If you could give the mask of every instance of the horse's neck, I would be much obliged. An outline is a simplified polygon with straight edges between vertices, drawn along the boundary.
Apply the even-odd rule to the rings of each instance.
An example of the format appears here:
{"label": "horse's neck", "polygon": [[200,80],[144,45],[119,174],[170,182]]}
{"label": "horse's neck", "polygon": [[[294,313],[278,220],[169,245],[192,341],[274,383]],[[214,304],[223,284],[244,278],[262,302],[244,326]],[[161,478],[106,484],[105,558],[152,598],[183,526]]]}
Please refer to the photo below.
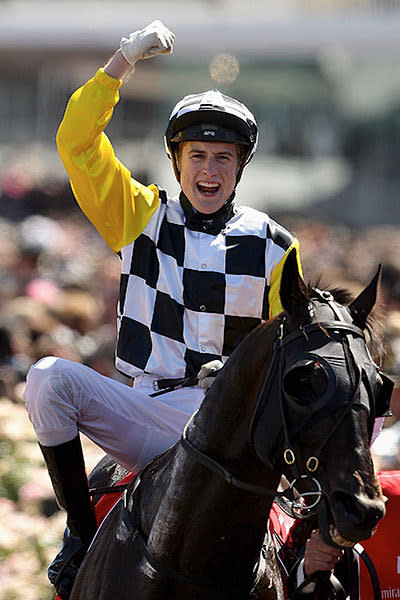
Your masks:
{"label": "horse's neck", "polygon": [[[226,561],[242,570],[243,556],[247,556],[249,566],[259,553],[267,526],[269,512],[274,494],[260,496],[254,493],[245,492],[229,484],[221,477],[199,463],[196,458],[178,443],[171,456],[171,460],[153,475],[153,491],[148,490],[141,504],[148,506],[145,528],[148,535],[148,545],[163,557],[182,553],[181,539],[185,539],[185,548],[189,548],[187,557],[188,565],[193,557],[203,556],[206,565],[211,551],[215,564]],[[238,381],[233,370],[227,369],[226,375],[217,379],[188,429],[188,437],[193,445],[233,473],[236,478],[273,489],[278,483],[278,477],[257,461],[250,450],[249,441],[250,422],[259,383],[254,375],[246,381]],[[210,548],[210,539],[214,540],[214,547]]]}
{"label": "horse's neck", "polygon": [[[193,424],[189,428],[190,439],[202,450],[210,452],[225,459],[238,461],[248,453],[249,447],[250,424],[255,408],[257,394],[265,369],[266,363],[265,352],[261,351],[256,352],[253,346],[263,346],[260,342],[256,345],[253,341],[250,345],[251,351],[236,353],[227,363],[208,392],[199,410],[193,419]],[[255,336],[254,332],[250,335]]]}

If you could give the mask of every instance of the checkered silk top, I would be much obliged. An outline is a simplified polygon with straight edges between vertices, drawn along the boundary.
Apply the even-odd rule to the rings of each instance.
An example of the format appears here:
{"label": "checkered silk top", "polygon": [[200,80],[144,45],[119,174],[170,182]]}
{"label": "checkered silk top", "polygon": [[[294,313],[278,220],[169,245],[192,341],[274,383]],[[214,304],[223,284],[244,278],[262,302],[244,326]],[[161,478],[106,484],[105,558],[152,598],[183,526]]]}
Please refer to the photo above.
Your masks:
{"label": "checkered silk top", "polygon": [[121,82],[99,69],[93,78],[72,94],[57,133],[57,144],[61,159],[70,177],[72,189],[79,206],[112,250],[122,256],[122,269],[118,315],[118,336],[116,354],[116,367],[130,378],[145,372],[163,378],[174,378],[197,375],[201,365],[215,358],[225,360],[246,334],[263,320],[280,311],[279,288],[282,267],[291,245],[298,251],[298,242],[290,234],[264,214],[252,209],[230,204],[225,212],[222,208],[209,224],[197,215],[190,215],[183,199],[170,199],[154,185],[144,186],[131,177],[131,173],[117,158],[111,143],[104,132],[118,102]]}
{"label": "checkered silk top", "polygon": [[132,243],[121,249],[122,266],[118,320],[118,338],[116,356],[116,367],[131,378],[145,372],[161,377],[173,378],[196,375],[202,364],[217,358],[224,361],[245,336],[256,326],[269,318],[269,303],[268,298],[271,273],[284,257],[289,247],[293,245],[295,238],[265,214],[251,208],[234,205],[235,209],[229,213],[219,232],[210,234],[206,224],[197,228],[189,228],[182,204],[178,199],[169,199],[160,189],[160,204],[141,235]]}

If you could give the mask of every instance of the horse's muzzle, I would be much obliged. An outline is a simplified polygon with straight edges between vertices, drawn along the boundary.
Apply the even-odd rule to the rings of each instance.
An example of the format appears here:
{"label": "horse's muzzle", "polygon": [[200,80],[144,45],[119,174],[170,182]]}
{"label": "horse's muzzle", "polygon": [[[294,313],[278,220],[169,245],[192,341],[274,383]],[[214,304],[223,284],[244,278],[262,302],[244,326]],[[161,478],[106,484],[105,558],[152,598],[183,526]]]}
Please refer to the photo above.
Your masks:
{"label": "horse's muzzle", "polygon": [[318,514],[319,518],[321,535],[325,542],[335,546],[346,547],[369,538],[377,524],[383,517],[385,513],[385,504],[383,496],[372,499],[363,494],[354,495],[342,490],[337,490],[330,495],[329,500],[320,503]]}

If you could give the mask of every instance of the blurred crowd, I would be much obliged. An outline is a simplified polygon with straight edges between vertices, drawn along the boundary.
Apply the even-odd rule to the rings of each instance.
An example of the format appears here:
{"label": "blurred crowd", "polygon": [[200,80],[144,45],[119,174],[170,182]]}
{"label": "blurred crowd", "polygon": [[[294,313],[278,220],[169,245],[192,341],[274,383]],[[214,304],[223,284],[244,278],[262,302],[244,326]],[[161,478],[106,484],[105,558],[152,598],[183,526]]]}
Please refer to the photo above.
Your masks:
{"label": "blurred crowd", "polygon": [[[46,579],[46,568],[58,549],[64,525],[64,515],[57,510],[46,469],[23,405],[22,396],[25,378],[30,366],[42,356],[55,355],[80,361],[109,376],[125,380],[114,368],[114,346],[116,335],[116,307],[119,289],[120,259],[111,252],[77,206],[66,181],[48,180],[33,186],[22,169],[12,168],[0,180],[0,520],[7,527],[0,527],[0,583],[4,600],[52,600],[55,591]],[[296,234],[300,241],[305,279],[314,281],[322,274],[320,288],[344,287],[356,295],[373,276],[379,263],[383,264],[380,298],[380,318],[385,350],[382,360],[384,368],[397,383],[392,398],[393,416],[386,419],[384,429],[373,446],[376,469],[400,469],[400,228],[395,226],[358,230],[330,225],[303,216],[271,215]],[[89,472],[99,459],[102,452],[83,436],[86,465]]]}
{"label": "blurred crowd", "polygon": [[118,377],[113,365],[116,305],[119,288],[119,258],[111,253],[95,230],[86,220],[75,205],[68,183],[47,182],[41,187],[30,188],[18,179],[19,174],[15,172],[15,181],[10,181],[8,176],[1,193],[0,208],[0,395],[16,400],[20,397],[24,380],[29,367],[41,357],[50,354],[81,361],[107,375]]}
{"label": "blurred crowd", "polygon": [[[119,258],[111,252],[77,207],[67,181],[46,181],[40,185],[32,186],[22,172],[16,169],[7,171],[0,183],[0,396],[20,403],[26,374],[30,366],[42,356],[55,355],[83,362],[104,374],[124,380],[114,368],[114,345],[116,334],[116,306],[119,288]],[[303,267],[306,279],[315,279],[322,273],[321,285],[325,287],[343,287],[357,294],[373,275],[379,263],[383,264],[380,298],[381,326],[384,338],[385,352],[382,359],[384,368],[397,382],[393,398],[393,416],[386,419],[384,431],[373,447],[379,468],[395,468],[400,466],[400,377],[400,227],[388,226],[357,230],[310,220],[299,216],[276,215],[278,219],[300,239]]]}

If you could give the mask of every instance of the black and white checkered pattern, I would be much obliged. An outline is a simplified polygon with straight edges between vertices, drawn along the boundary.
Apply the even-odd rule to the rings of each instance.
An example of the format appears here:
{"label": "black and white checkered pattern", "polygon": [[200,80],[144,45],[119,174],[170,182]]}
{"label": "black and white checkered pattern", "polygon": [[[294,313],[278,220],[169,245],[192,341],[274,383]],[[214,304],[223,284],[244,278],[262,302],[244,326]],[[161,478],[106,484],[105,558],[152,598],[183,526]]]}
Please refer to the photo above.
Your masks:
{"label": "black and white checkered pattern", "polygon": [[196,375],[202,364],[217,358],[224,361],[244,337],[257,325],[268,318],[268,298],[270,274],[294,240],[288,232],[263,213],[247,207],[240,207],[217,235],[190,230],[185,225],[185,215],[179,200],[164,198],[142,234],[131,244],[121,250],[122,264],[116,366],[124,374],[133,377],[144,372],[160,377],[176,378]]}

